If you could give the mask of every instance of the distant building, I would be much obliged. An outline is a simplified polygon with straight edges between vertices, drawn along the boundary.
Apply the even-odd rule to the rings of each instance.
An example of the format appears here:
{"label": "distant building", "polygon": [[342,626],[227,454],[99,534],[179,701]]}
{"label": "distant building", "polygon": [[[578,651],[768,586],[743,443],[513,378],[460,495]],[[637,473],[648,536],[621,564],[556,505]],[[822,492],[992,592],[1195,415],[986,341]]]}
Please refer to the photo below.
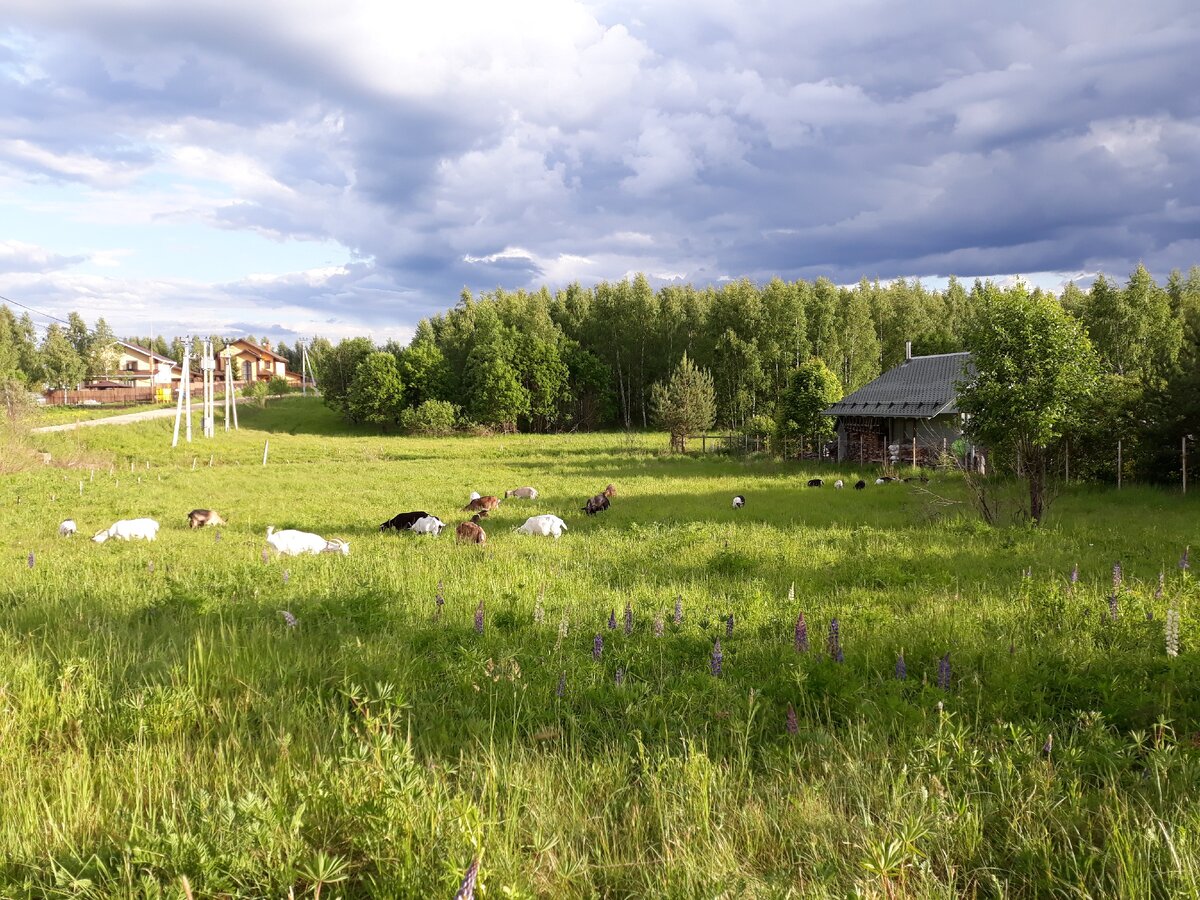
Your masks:
{"label": "distant building", "polygon": [[910,461],[915,438],[919,462],[929,462],[963,436],[963,417],[957,410],[955,384],[973,375],[970,353],[966,352],[912,357],[910,344],[905,361],[826,409],[823,414],[836,417],[839,460],[885,463]]}
{"label": "distant building", "polygon": [[299,386],[301,382],[301,375],[287,369],[288,359],[272,350],[269,341],[265,341],[261,346],[247,339],[239,339],[232,342],[218,355],[217,364],[218,378],[223,378],[226,364],[232,359],[236,364],[234,370],[235,380],[246,381],[269,380],[276,377],[285,378],[292,386]]}
{"label": "distant building", "polygon": [[182,376],[181,367],[175,360],[161,355],[149,349],[123,341],[115,341],[120,356],[115,367],[102,378],[94,379],[85,386],[90,389],[137,388],[169,388],[178,383]]}

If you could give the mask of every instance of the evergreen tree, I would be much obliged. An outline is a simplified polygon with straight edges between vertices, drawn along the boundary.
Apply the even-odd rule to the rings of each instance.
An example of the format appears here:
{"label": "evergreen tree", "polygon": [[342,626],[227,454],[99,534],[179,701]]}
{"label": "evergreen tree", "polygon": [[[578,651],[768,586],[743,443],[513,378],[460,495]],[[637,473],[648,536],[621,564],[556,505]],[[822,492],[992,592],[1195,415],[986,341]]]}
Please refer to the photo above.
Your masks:
{"label": "evergreen tree", "polygon": [[712,425],[715,419],[715,394],[713,380],[710,374],[699,368],[684,354],[678,366],[665,383],[657,383],[652,390],[652,401],[656,421],[670,433],[672,449],[686,453],[686,439],[689,434],[702,433]]}

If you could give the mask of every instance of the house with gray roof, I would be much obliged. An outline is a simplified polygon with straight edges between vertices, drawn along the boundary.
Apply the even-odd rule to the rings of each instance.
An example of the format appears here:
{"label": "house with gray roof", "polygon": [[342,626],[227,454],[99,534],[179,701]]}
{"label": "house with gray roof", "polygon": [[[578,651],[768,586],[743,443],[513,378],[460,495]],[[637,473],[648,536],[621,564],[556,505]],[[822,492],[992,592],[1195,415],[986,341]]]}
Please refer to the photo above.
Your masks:
{"label": "house with gray roof", "polygon": [[823,414],[836,417],[839,460],[880,463],[909,461],[915,443],[919,461],[930,461],[964,435],[962,417],[957,409],[955,383],[969,378],[973,373],[970,353],[964,352],[913,357],[909,346],[905,361],[826,409]]}

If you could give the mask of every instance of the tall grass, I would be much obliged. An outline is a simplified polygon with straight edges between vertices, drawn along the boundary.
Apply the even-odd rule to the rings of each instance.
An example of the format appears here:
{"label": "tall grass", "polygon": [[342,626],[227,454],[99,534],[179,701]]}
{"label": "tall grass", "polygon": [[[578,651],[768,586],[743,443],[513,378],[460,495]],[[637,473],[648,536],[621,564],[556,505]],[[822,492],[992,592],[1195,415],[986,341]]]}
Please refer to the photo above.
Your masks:
{"label": "tall grass", "polygon": [[[169,450],[170,421],[43,438],[43,449],[93,453],[90,466],[19,473],[0,484],[0,896],[180,897],[183,876],[198,896],[450,897],[476,854],[488,897],[1195,896],[1199,891],[1197,580],[1176,566],[1186,544],[1200,549],[1200,502],[1150,490],[1068,492],[1045,529],[984,529],[961,503],[944,508],[902,485],[840,491],[801,487],[816,472],[777,462],[665,457],[663,436],[590,436],[423,440],[346,433],[318,404],[297,399],[242,413],[242,432]],[[540,488],[538,501],[508,501],[488,520],[485,548],[375,530],[396,511],[423,508],[454,524],[470,490],[494,494],[526,483]],[[267,524],[349,538],[351,556],[261,560]],[[157,543],[92,545],[86,534],[133,515],[154,515],[164,524]],[[558,513],[571,528],[558,542],[512,534],[527,514]],[[210,505],[231,521],[221,530],[187,531],[185,514]],[[618,491],[611,511],[588,519],[578,507],[611,480]],[[1166,609],[1180,611],[1181,654],[1165,654]],[[844,663],[825,653],[825,634],[837,617]],[[811,651],[793,649],[797,613],[809,623]],[[78,520],[82,535],[63,541],[53,532],[62,517]],[[1121,560],[1124,584],[1111,617],[1112,563]],[[932,486],[950,500],[965,499],[951,479]],[[720,678],[709,673],[715,639],[724,652]],[[938,688],[939,661],[949,652],[949,688]],[[902,651],[908,678],[895,678]]]}

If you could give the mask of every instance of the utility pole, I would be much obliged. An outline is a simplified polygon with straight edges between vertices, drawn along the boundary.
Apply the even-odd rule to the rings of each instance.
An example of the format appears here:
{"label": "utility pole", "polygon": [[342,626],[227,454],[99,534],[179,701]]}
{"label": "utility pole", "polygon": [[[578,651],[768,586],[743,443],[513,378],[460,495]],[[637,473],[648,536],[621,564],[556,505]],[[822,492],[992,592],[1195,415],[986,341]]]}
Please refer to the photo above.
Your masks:
{"label": "utility pole", "polygon": [[300,340],[302,379],[302,396],[306,396],[307,380],[307,356],[304,339]]}
{"label": "utility pole", "polygon": [[184,413],[186,420],[186,439],[188,443],[192,442],[192,400],[190,384],[190,361],[192,342],[190,334],[186,343],[181,386],[185,392],[184,405]]}
{"label": "utility pole", "polygon": [[[179,437],[180,423],[182,417],[184,398],[183,392],[184,382],[184,371],[181,367],[181,378],[179,383],[176,414],[174,425],[172,444],[173,448],[177,446]],[[184,363],[186,365],[187,352],[185,348]]]}

